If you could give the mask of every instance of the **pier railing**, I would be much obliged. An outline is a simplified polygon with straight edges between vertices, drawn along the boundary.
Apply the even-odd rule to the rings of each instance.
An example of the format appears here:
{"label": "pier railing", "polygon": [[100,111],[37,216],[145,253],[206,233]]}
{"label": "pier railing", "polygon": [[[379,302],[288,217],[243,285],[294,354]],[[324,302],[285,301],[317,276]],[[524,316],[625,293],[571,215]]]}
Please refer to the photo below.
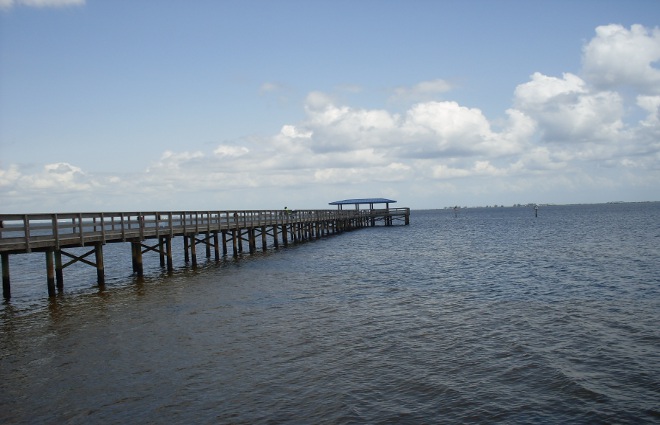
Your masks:
{"label": "pier railing", "polygon": [[27,214],[23,215],[9,214],[0,214],[0,252],[29,252],[52,247],[56,249],[63,247],[84,246],[88,244],[140,240],[165,236],[172,237],[182,235],[243,228],[348,219],[401,216],[410,212],[407,208],[384,210],[301,210],[295,211],[265,210],[209,211],[143,212]]}
{"label": "pier railing", "polygon": [[[45,253],[48,294],[52,296],[56,294],[56,289],[63,291],[63,269],[78,262],[95,267],[99,286],[105,283],[103,248],[106,243],[130,242],[133,271],[140,279],[143,275],[143,261],[142,254],[153,251],[159,254],[161,266],[166,267],[168,272],[173,272],[172,239],[182,236],[185,262],[195,268],[197,264],[196,245],[200,244],[206,248],[206,257],[211,258],[211,251],[215,252],[215,259],[228,255],[230,247],[234,257],[243,252],[244,241],[250,254],[257,251],[257,240],[260,236],[263,251],[267,250],[269,237],[274,247],[278,247],[280,238],[284,247],[289,243],[307,240],[362,227],[375,226],[378,221],[389,227],[397,220],[409,223],[409,208],[379,210],[282,210],[117,212],[32,214],[0,214],[0,254],[2,266],[3,297],[8,300],[11,296],[9,261],[10,255],[39,251]],[[86,253],[74,252],[68,248],[89,247]],[[65,263],[63,257],[70,260]]]}

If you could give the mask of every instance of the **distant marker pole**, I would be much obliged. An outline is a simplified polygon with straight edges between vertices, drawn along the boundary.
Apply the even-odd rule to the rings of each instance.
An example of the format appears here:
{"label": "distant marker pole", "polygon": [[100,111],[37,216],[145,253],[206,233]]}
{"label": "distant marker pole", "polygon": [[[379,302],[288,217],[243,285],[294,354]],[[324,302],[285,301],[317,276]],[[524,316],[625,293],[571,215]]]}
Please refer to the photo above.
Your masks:
{"label": "distant marker pole", "polygon": [[535,217],[538,217],[538,205],[535,205],[534,209],[535,211]]}

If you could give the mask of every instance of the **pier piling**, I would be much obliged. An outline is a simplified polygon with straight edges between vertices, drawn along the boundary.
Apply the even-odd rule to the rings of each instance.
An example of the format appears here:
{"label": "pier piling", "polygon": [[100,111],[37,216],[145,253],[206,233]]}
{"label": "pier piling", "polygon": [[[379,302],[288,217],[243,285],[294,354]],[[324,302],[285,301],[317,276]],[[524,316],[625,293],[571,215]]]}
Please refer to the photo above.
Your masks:
{"label": "pier piling", "polygon": [[47,276],[47,284],[49,298],[56,295],[54,263],[54,249],[48,248],[45,252],[46,256]]}
{"label": "pier piling", "polygon": [[103,243],[98,241],[95,245],[95,254],[97,273],[97,282],[100,286],[105,284],[104,260],[103,259]]}
{"label": "pier piling", "polygon": [[62,292],[63,289],[63,270],[62,253],[61,249],[55,249],[55,265],[56,283],[57,289]]}
{"label": "pier piling", "polygon": [[[104,246],[108,243],[130,243],[132,270],[141,279],[144,275],[143,254],[149,251],[158,253],[160,264],[170,273],[174,271],[172,242],[174,237],[183,237],[185,263],[193,268],[197,267],[197,244],[204,244],[207,262],[213,255],[216,261],[228,255],[229,238],[233,255],[237,257],[244,252],[243,241],[250,254],[256,254],[259,237],[262,252],[267,251],[269,244],[275,248],[298,242],[308,241],[381,222],[387,226],[398,220],[409,223],[410,210],[406,208],[375,210],[335,210],[282,211],[278,210],[244,211],[161,212],[22,214],[0,214],[0,252],[2,268],[3,294],[4,299],[11,299],[10,255],[44,251],[46,258],[46,278],[49,297],[64,290],[64,269],[77,262],[95,267],[97,282],[102,287],[105,281]],[[83,254],[66,251],[82,247],[91,247]],[[71,260],[63,264],[62,255]],[[94,253],[94,261],[89,258]]]}
{"label": "pier piling", "polygon": [[10,275],[9,266],[9,253],[1,253],[2,271],[3,293],[4,299],[9,299],[11,296]]}

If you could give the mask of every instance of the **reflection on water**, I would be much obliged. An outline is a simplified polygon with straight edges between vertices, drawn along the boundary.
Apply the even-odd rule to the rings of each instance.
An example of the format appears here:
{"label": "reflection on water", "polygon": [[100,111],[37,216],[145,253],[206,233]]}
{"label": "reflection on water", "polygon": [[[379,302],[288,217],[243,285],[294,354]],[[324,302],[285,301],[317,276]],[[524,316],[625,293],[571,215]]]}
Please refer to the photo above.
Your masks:
{"label": "reflection on water", "polygon": [[101,292],[92,286],[47,300],[27,294],[22,302],[4,304],[0,310],[1,422],[66,423],[124,423],[173,421],[183,423],[340,423],[519,422],[639,423],[660,421],[660,277],[660,206],[656,203],[542,208],[537,219],[529,209],[462,210],[456,218],[451,211],[414,211],[410,226],[366,229],[262,254],[206,264],[196,271],[181,269],[169,277],[156,271],[139,283],[129,276],[116,279]]}

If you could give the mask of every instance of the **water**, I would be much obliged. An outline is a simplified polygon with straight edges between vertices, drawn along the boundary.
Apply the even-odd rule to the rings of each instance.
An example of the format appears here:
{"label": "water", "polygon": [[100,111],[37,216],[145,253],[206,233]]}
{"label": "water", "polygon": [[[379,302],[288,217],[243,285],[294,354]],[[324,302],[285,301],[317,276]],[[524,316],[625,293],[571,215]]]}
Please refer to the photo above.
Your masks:
{"label": "water", "polygon": [[13,299],[0,307],[0,423],[338,423],[660,423],[660,203],[542,207],[537,219],[529,208],[463,209],[456,218],[451,210],[412,211],[410,226],[368,228],[234,260],[206,263],[196,271],[180,268],[171,276],[161,272],[156,255],[145,256],[147,279],[141,283],[130,276],[130,249],[121,245],[106,247],[108,284],[103,292],[94,287],[95,271],[89,267],[65,269],[65,293],[47,301],[42,257],[31,266],[12,256]]}

